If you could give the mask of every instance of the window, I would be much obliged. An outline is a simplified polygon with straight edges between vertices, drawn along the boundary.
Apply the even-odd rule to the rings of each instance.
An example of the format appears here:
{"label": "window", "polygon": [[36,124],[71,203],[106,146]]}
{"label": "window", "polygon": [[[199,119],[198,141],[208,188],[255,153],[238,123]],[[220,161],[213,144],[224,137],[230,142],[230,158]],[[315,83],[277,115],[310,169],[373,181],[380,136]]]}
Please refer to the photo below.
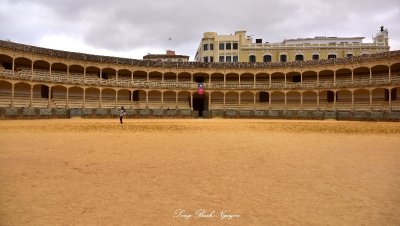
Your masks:
{"label": "window", "polygon": [[231,50],[231,43],[226,43],[226,50]]}
{"label": "window", "polygon": [[210,44],[210,50],[213,50],[213,44]]}
{"label": "window", "polygon": [[203,49],[205,51],[209,50],[208,49],[208,44],[204,44]]}
{"label": "window", "polygon": [[302,54],[298,54],[295,56],[295,60],[298,61],[304,61],[304,56]]}
{"label": "window", "polygon": [[254,62],[252,63],[256,62],[256,56],[254,55],[250,55],[249,58],[249,62]]}
{"label": "window", "polygon": [[280,62],[287,62],[287,55],[280,55]]}
{"label": "window", "polygon": [[353,57],[353,54],[350,53],[345,55],[347,56],[345,57],[349,58]]}
{"label": "window", "polygon": [[210,62],[213,62],[213,57],[211,55],[210,60]]}
{"label": "window", "polygon": [[219,43],[219,50],[224,50],[225,48],[225,43],[221,42],[223,43]]}
{"label": "window", "polygon": [[238,44],[239,43],[235,42],[233,44],[233,50],[237,50],[238,48]]}
{"label": "window", "polygon": [[334,102],[334,98],[335,94],[333,91],[327,91],[327,101],[328,103],[333,102]]}
{"label": "window", "polygon": [[317,54],[313,54],[312,57],[313,60],[319,60],[319,55]]}
{"label": "window", "polygon": [[271,62],[272,60],[272,59],[271,55],[264,55],[263,63],[264,62]]}
{"label": "window", "polygon": [[233,62],[238,62],[238,56],[233,56]]}
{"label": "window", "polygon": [[335,59],[336,58],[336,54],[329,54],[328,57],[328,59]]}
{"label": "window", "polygon": [[219,56],[219,62],[224,62],[224,56]]}
{"label": "window", "polygon": [[231,62],[231,56],[226,56],[226,62]]}
{"label": "window", "polygon": [[208,57],[204,57],[204,61],[202,62],[208,62]]}

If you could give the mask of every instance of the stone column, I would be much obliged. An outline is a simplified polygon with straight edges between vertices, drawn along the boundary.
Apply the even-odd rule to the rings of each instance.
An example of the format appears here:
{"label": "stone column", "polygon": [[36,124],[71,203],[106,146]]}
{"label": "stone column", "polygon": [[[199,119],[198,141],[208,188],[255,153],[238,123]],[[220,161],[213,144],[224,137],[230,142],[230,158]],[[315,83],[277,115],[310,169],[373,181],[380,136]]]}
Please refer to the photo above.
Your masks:
{"label": "stone column", "polygon": [[163,92],[161,92],[161,109],[163,109],[164,103],[163,104],[164,99],[163,96]]}
{"label": "stone column", "polygon": [[85,102],[85,96],[86,90],[87,89],[83,88],[83,108],[85,108],[85,104],[86,100]]}
{"label": "stone column", "polygon": [[224,72],[224,82],[223,87],[226,87],[226,74]]}
{"label": "stone column", "polygon": [[389,71],[388,78],[388,82],[391,82],[391,69],[389,65]]}
{"label": "stone column", "polygon": [[256,93],[253,93],[253,109],[255,112],[256,108]]}
{"label": "stone column", "polygon": [[12,85],[11,89],[12,87],[11,92],[11,107],[14,107],[14,97],[15,85],[16,84],[12,83]]}
{"label": "stone column", "polygon": [[369,79],[369,83],[372,83],[372,70],[370,67],[369,70],[370,74]]}
{"label": "stone column", "polygon": [[52,74],[52,64],[50,64],[49,71],[49,75],[51,80]]}
{"label": "stone column", "polygon": [[48,108],[51,108],[51,88],[53,87],[48,86]]}
{"label": "stone column", "polygon": [[320,92],[318,89],[317,94],[317,109],[319,112],[320,109],[319,104],[320,100],[319,102],[320,98]]}
{"label": "stone column", "polygon": [[146,79],[148,83],[149,80],[149,72],[146,72]]}
{"label": "stone column", "polygon": [[[284,109],[286,112],[287,108],[287,92],[284,92]],[[285,87],[286,85],[286,73],[285,75]]]}
{"label": "stone column", "polygon": [[269,92],[269,96],[268,94],[269,98],[269,103],[268,110],[272,109],[271,108],[272,94],[272,92]]}
{"label": "stone column", "polygon": [[116,82],[118,82],[118,70],[116,70]]}
{"label": "stone column", "polygon": [[209,94],[208,100],[209,98],[208,102],[208,106],[209,110],[212,108],[211,101],[211,91]]}
{"label": "stone column", "polygon": [[131,83],[133,83],[133,69],[131,72]]}
{"label": "stone column", "polygon": [[369,90],[370,101],[369,106],[370,112],[372,112],[372,90]]}
{"label": "stone column", "polygon": [[[319,72],[317,72],[317,85],[319,85]],[[318,91],[318,93],[319,93],[319,92]]]}
{"label": "stone column", "polygon": [[179,95],[178,97],[178,92],[176,92],[176,108],[174,109],[178,109],[178,99]]}
{"label": "stone column", "polygon": [[303,87],[303,72],[299,73],[301,74],[301,87]]}
{"label": "stone column", "polygon": [[148,109],[148,91],[146,91],[146,109]]}
{"label": "stone column", "polygon": [[118,90],[115,90],[115,108],[117,108],[118,98]]}
{"label": "stone column", "polygon": [[15,60],[13,57],[12,64],[12,76],[16,75],[15,74]]}
{"label": "stone column", "polygon": [[66,108],[69,108],[69,87],[67,87],[66,96]]}
{"label": "stone column", "polygon": [[353,85],[354,81],[354,71],[355,70],[351,69],[351,82]]}
{"label": "stone column", "polygon": [[272,84],[271,86],[272,81],[271,74],[269,74],[269,88],[271,88]]}
{"label": "stone column", "polygon": [[239,96],[238,99],[239,97],[238,102],[238,107],[240,111],[241,107],[241,92],[239,92]]}
{"label": "stone column", "polygon": [[[284,86],[286,89],[287,85],[287,77],[285,72],[284,77]],[[285,97],[286,99],[286,95],[285,93]]]}
{"label": "stone column", "polygon": [[34,62],[32,59],[31,68],[31,81],[33,79],[34,75]]}
{"label": "stone column", "polygon": [[388,111],[391,112],[392,108],[391,97],[391,90],[393,89],[388,89],[388,93],[389,107]]}
{"label": "stone column", "polygon": [[193,108],[193,93],[191,91],[191,110],[195,110]]}
{"label": "stone column", "polygon": [[303,111],[303,92],[299,93],[301,94],[300,98],[301,97],[300,101],[301,99],[301,103],[300,110]]}
{"label": "stone column", "polygon": [[99,108],[102,108],[102,90],[100,87],[99,92]]}
{"label": "stone column", "polygon": [[332,91],[334,92],[334,102],[333,107],[336,112],[336,101],[337,97],[336,99],[337,96],[337,92],[336,91]]}
{"label": "stone column", "polygon": [[336,71],[334,71],[334,86],[336,86]]}
{"label": "stone column", "polygon": [[226,108],[226,94],[224,91],[224,95],[223,106],[224,111]]}
{"label": "stone column", "polygon": [[102,81],[102,69],[100,69],[99,80]]}
{"label": "stone column", "polygon": [[32,109],[33,105],[33,87],[31,84],[30,93],[30,105],[29,105]]}
{"label": "stone column", "polygon": [[352,101],[351,108],[352,112],[354,112],[354,90],[352,90],[351,93],[352,97]]}
{"label": "stone column", "polygon": [[69,70],[69,65],[67,65],[67,81],[69,81],[70,74],[69,76],[70,73]]}
{"label": "stone column", "polygon": [[130,90],[130,109],[133,109],[133,90]]}
{"label": "stone column", "polygon": [[84,79],[83,77],[85,83],[86,81],[86,67],[84,67]]}

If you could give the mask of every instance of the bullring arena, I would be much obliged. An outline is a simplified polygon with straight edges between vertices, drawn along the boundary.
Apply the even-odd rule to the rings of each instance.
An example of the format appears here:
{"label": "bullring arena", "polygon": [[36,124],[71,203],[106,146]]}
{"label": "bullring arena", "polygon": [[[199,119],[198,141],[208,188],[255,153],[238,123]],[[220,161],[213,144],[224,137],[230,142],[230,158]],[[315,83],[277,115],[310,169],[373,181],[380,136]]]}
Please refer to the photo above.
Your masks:
{"label": "bullring arena", "polygon": [[[0,125],[0,225],[258,225],[399,225],[400,181],[400,125],[400,103],[398,99],[400,78],[400,51],[395,51],[343,59],[282,63],[213,63],[154,62],[60,51],[0,41],[0,110],[1,118]],[[119,125],[118,110],[122,105],[128,111],[123,125]],[[204,95],[198,95],[197,85],[201,81],[204,85]]]}
{"label": "bullring arena", "polygon": [[[154,62],[60,51],[36,47],[4,41],[0,41],[0,102],[2,118],[31,118],[50,117],[67,118],[76,116],[83,117],[107,117],[118,115],[117,107],[124,106],[127,110],[127,117],[219,117],[327,119],[388,120],[400,120],[399,86],[400,80],[400,51],[395,51],[344,58],[314,61],[279,63],[211,63],[189,62]],[[204,86],[204,95],[197,94],[197,85],[200,81]]]}

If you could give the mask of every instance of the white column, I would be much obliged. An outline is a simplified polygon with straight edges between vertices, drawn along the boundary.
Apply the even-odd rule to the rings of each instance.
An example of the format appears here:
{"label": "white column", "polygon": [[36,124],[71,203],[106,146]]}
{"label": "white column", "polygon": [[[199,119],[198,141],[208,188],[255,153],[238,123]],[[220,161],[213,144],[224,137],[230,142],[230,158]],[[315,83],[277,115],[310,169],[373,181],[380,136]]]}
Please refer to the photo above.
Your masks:
{"label": "white column", "polygon": [[270,92],[268,93],[269,99],[269,104],[268,108],[270,111],[271,107],[272,95],[272,92]]}
{"label": "white column", "polygon": [[118,82],[118,70],[116,70],[116,82]]}
{"label": "white column", "polygon": [[208,103],[208,109],[210,110],[212,108],[211,101],[211,91],[209,94],[208,100],[209,98]]}
{"label": "white column", "polygon": [[133,71],[131,71],[131,83],[133,83]]}
{"label": "white column", "polygon": [[317,110],[319,111],[320,108],[319,107],[320,93],[319,89],[317,92]]}
{"label": "white column", "polygon": [[352,99],[352,103],[351,108],[353,112],[354,110],[354,90],[351,91]]}
{"label": "white column", "polygon": [[51,79],[52,76],[52,64],[50,64],[49,71],[49,75]]}
{"label": "white column", "polygon": [[351,82],[353,85],[354,81],[354,71],[355,70],[351,69]]}
{"label": "white column", "polygon": [[389,72],[388,77],[388,81],[391,82],[391,69],[389,65]]}
{"label": "white column", "polygon": [[[319,72],[317,72],[317,85],[319,85]],[[318,91],[318,93],[319,93],[319,92]]]}
{"label": "white column", "polygon": [[[287,83],[286,85],[287,81],[287,77],[285,72],[284,77],[284,86],[286,89]],[[285,96],[286,98],[286,93]]]}

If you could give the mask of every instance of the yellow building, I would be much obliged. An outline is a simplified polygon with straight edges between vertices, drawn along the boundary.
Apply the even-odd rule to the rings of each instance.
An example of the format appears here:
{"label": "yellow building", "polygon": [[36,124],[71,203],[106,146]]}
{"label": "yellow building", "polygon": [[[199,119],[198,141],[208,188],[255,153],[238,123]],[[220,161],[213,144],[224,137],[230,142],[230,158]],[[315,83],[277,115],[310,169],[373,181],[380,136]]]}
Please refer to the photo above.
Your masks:
{"label": "yellow building", "polygon": [[388,39],[388,30],[382,26],[379,31],[374,37],[372,43],[363,43],[364,37],[329,37],[321,36],[313,38],[307,38],[289,39],[282,42],[276,43],[263,42],[262,39],[256,39],[254,42],[252,37],[246,35],[246,31],[236,31],[234,35],[219,35],[214,32],[208,32],[204,33],[195,57],[195,61],[200,62],[280,62],[301,61],[348,57],[389,51]]}

